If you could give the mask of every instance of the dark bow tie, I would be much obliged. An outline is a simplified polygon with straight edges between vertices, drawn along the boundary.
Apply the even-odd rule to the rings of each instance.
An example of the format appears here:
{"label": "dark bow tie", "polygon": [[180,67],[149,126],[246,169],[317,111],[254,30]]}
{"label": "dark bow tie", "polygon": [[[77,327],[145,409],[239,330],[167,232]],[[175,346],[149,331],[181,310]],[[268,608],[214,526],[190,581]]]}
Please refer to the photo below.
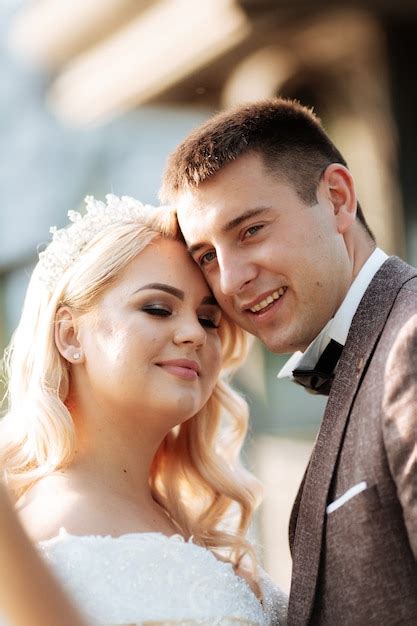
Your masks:
{"label": "dark bow tie", "polygon": [[334,376],[334,371],[343,349],[342,345],[332,339],[327,346],[320,357],[315,368],[306,370],[296,368],[293,372],[293,377],[294,381],[303,386],[313,393],[325,395],[329,395]]}

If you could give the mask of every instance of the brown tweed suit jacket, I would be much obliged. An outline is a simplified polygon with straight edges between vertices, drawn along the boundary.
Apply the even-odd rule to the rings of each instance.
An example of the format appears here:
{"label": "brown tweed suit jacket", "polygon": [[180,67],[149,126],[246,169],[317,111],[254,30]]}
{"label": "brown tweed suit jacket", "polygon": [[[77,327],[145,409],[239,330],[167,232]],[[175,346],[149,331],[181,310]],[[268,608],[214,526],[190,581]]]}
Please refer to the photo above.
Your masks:
{"label": "brown tweed suit jacket", "polygon": [[[293,557],[293,575],[289,603],[288,626],[315,624],[334,626],[347,625],[417,625],[417,271],[394,256],[387,260],[371,282],[358,308],[337,368],[324,417],[306,473],[295,502],[290,523],[290,544]],[[345,494],[339,507],[326,513],[327,506]],[[359,483],[363,490],[350,497],[348,491]]]}

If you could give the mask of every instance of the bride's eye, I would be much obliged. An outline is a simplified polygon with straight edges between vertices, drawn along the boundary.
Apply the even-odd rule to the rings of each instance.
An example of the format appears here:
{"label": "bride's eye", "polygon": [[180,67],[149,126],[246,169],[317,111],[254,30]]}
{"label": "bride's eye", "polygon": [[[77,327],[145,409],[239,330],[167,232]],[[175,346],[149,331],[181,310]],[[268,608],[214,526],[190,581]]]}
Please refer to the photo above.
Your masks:
{"label": "bride's eye", "polygon": [[198,313],[198,318],[199,322],[204,328],[209,329],[218,329],[220,325],[222,316],[221,310],[217,307],[208,307],[208,310],[203,310]]}
{"label": "bride's eye", "polygon": [[144,305],[141,310],[146,313],[153,316],[166,317],[170,316],[171,314],[171,310],[164,306],[158,305]]}
{"label": "bride's eye", "polygon": [[219,323],[215,319],[203,317],[199,316],[199,321],[202,326],[206,328],[214,329],[218,329],[219,327]]}

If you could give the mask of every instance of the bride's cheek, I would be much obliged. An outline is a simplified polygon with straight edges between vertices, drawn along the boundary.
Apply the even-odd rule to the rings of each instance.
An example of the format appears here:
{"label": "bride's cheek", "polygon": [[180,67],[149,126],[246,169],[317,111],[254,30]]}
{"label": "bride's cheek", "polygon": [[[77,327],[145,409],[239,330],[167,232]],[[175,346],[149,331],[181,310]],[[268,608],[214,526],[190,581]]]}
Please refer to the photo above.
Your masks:
{"label": "bride's cheek", "polygon": [[220,373],[222,357],[222,347],[220,339],[217,335],[213,340],[212,354],[210,359],[210,363],[213,370],[216,374],[216,377]]}
{"label": "bride's cheek", "polygon": [[217,381],[220,374],[221,366],[221,356],[218,352],[213,350],[207,356],[205,364],[205,371],[206,387],[210,389],[210,394],[213,391]]}

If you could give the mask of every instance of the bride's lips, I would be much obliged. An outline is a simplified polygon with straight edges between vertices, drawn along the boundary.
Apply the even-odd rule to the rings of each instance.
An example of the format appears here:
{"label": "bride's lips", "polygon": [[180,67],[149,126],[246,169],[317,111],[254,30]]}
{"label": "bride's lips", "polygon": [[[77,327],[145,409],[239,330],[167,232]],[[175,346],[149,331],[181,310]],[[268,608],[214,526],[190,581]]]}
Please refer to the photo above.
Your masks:
{"label": "bride's lips", "polygon": [[186,359],[176,359],[174,360],[169,360],[157,363],[157,365],[169,373],[185,380],[196,380],[198,377],[200,372],[200,368],[198,363],[194,361]]}

